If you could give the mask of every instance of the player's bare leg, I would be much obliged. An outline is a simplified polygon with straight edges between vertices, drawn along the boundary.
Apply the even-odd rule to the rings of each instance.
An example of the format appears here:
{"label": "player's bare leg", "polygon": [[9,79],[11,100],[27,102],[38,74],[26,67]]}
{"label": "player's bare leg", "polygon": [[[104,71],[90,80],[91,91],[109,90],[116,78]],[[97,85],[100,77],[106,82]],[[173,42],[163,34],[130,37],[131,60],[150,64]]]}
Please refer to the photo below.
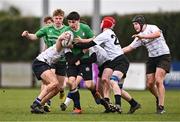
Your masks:
{"label": "player's bare leg", "polygon": [[158,109],[159,101],[159,97],[157,96],[159,96],[157,87],[155,81],[155,74],[153,73],[149,74],[147,74],[146,77],[146,81],[147,83],[146,84],[148,89],[152,94],[153,95],[155,96],[156,100],[156,111]]}
{"label": "player's bare leg", "polygon": [[128,114],[133,114],[137,109],[141,108],[141,105],[136,101],[135,101],[129,93],[122,89],[122,98],[128,102],[131,106],[129,112],[128,110]]}
{"label": "player's bare leg", "polygon": [[[34,113],[44,113],[44,111],[41,103],[42,99],[52,91],[55,89],[58,89],[59,84],[55,74],[50,70],[48,70],[44,71],[41,75],[41,79],[42,78],[44,82],[42,83],[47,86],[46,87],[45,86],[39,95],[36,99],[31,106],[31,110],[32,108],[31,112]],[[47,100],[51,99],[47,97],[46,100],[45,102],[44,100],[44,103],[48,101]]]}
{"label": "player's bare leg", "polygon": [[159,104],[158,108],[157,113],[161,114],[165,112],[164,109],[164,104],[165,94],[165,90],[163,82],[166,74],[166,71],[165,70],[161,68],[158,68],[157,67],[155,76],[157,88],[159,93]]}

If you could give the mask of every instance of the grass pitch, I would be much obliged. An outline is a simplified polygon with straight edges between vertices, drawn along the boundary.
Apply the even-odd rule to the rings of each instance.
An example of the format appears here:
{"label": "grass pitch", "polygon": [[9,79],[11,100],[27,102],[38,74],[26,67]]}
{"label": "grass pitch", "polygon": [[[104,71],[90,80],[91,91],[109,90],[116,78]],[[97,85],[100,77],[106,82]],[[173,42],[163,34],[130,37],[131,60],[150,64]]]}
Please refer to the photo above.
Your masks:
{"label": "grass pitch", "polygon": [[92,121],[90,122],[97,121],[180,121],[180,91],[176,90],[167,90],[166,93],[165,105],[166,113],[162,115],[159,115],[155,114],[155,100],[153,96],[148,92],[150,91],[128,91],[142,106],[142,108],[136,111],[134,114],[130,115],[126,114],[127,113],[129,109],[129,105],[126,101],[122,100],[122,102],[123,114],[111,113],[107,113],[109,114],[102,113],[104,110],[102,106],[98,105],[96,105],[89,91],[87,90],[80,90],[81,100],[81,105],[83,110],[83,114],[79,115],[75,115],[71,113],[72,111],[72,104],[68,108],[65,112],[64,112],[59,109],[59,105],[62,101],[59,100],[58,96],[54,97],[52,100],[52,109],[51,113],[39,115],[41,114],[31,114],[30,111],[30,106],[38,94],[39,93],[39,89],[5,89],[1,88],[0,91],[0,121]]}

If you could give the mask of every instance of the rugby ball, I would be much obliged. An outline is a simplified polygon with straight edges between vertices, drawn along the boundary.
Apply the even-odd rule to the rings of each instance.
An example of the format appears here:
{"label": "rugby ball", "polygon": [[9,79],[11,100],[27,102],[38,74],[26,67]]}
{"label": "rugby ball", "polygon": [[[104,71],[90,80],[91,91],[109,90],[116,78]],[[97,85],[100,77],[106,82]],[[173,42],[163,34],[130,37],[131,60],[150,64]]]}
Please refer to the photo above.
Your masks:
{"label": "rugby ball", "polygon": [[74,36],[72,31],[67,31],[63,33],[65,34],[67,38],[63,40],[62,39],[61,45],[62,43],[62,47],[67,47],[71,45],[74,39]]}

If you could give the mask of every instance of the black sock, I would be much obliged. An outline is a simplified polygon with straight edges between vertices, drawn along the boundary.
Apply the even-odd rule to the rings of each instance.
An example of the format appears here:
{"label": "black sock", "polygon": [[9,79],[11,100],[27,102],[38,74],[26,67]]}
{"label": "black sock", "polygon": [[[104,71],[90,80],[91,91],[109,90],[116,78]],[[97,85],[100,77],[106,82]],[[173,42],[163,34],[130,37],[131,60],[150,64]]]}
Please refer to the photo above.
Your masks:
{"label": "black sock", "polygon": [[122,106],[121,105],[121,95],[114,95],[115,99],[115,104]]}
{"label": "black sock", "polygon": [[96,95],[96,90],[90,90],[92,95],[93,95],[94,101],[95,99],[96,104],[100,104],[100,101],[101,97],[100,99],[98,95]]}
{"label": "black sock", "polygon": [[158,109],[163,110],[164,110],[164,106],[160,105],[159,104]]}
{"label": "black sock", "polygon": [[51,103],[51,100],[49,100],[46,102],[50,107]]}
{"label": "black sock", "polygon": [[96,92],[96,90],[90,90],[93,96],[95,96]]}
{"label": "black sock", "polygon": [[110,103],[110,99],[108,98],[104,98],[106,102],[107,101],[109,103]]}
{"label": "black sock", "polygon": [[129,101],[128,101],[131,106],[133,107],[137,105],[137,103],[133,98]]}
{"label": "black sock", "polygon": [[38,98],[37,97],[33,103],[38,104],[36,105],[41,105],[41,99]]}
{"label": "black sock", "polygon": [[100,104],[103,105],[106,110],[109,109],[109,105],[105,99],[100,99]]}
{"label": "black sock", "polygon": [[60,92],[60,93],[64,93],[64,90],[63,90],[61,91]]}
{"label": "black sock", "polygon": [[157,96],[156,98],[156,104],[158,107],[159,104],[159,100]]}

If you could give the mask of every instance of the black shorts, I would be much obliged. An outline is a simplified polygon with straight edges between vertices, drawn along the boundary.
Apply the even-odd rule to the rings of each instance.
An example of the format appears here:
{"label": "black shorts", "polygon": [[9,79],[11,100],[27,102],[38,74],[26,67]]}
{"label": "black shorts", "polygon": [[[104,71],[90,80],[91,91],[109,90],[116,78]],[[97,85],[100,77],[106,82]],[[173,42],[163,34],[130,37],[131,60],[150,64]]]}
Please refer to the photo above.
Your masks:
{"label": "black shorts", "polygon": [[92,72],[92,64],[81,64],[78,66],[72,65],[68,66],[67,71],[67,76],[69,77],[74,76],[72,77],[77,77],[77,75],[79,75],[83,77],[84,81],[88,80],[92,80],[93,75],[92,77],[93,73]]}
{"label": "black shorts", "polygon": [[55,74],[62,76],[66,76],[67,72],[66,74],[67,70],[67,65],[65,61],[59,61],[53,65],[55,65]]}
{"label": "black shorts", "polygon": [[124,55],[121,55],[117,57],[109,63],[109,68],[110,68],[114,71],[119,71],[123,73],[124,74],[123,77],[124,79],[126,76],[126,74],[128,70],[129,66],[129,62],[128,58]]}
{"label": "black shorts", "polygon": [[87,80],[92,80],[93,78],[92,65],[93,64],[81,64],[79,67],[79,71],[78,75],[82,76],[85,82]]}
{"label": "black shorts", "polygon": [[56,69],[56,68],[55,64],[52,64],[50,65],[51,69]]}
{"label": "black shorts", "polygon": [[50,67],[47,63],[37,60],[38,59],[35,59],[32,64],[32,68],[34,73],[38,80],[42,80],[41,75],[44,71],[49,70],[51,69],[51,65]]}
{"label": "black shorts", "polygon": [[171,60],[171,55],[170,54],[166,54],[161,56],[155,57],[149,57],[147,62],[146,63],[146,74],[155,73],[156,72],[156,68],[159,67],[163,69],[164,69],[168,74],[170,70]]}
{"label": "black shorts", "polygon": [[109,60],[105,62],[100,66],[98,68],[99,71],[98,76],[100,79],[102,76],[102,72],[103,74],[104,69],[109,67],[110,60]]}

